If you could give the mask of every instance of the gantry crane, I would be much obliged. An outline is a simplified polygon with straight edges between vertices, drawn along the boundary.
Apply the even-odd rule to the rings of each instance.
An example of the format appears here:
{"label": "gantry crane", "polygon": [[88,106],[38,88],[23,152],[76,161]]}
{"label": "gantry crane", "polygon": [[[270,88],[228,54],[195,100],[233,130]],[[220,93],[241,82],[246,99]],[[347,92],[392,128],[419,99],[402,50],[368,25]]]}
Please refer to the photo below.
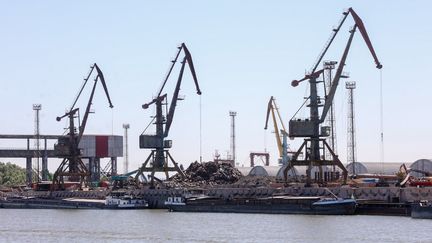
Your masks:
{"label": "gantry crane", "polygon": [[[310,109],[310,118],[306,119],[292,119],[289,123],[289,137],[305,137],[305,140],[293,157],[289,166],[284,171],[285,180],[287,180],[287,175],[290,168],[297,165],[302,166],[308,166],[307,173],[307,181],[306,185],[310,185],[311,181],[311,172],[312,166],[319,166],[319,182],[323,179],[321,166],[332,165],[336,165],[342,170],[344,181],[346,183],[347,175],[347,170],[323,137],[328,136],[328,127],[321,127],[320,124],[324,122],[327,114],[332,104],[339,80],[342,74],[355,31],[359,30],[373,57],[377,68],[381,70],[382,66],[377,57],[362,21],[353,9],[349,8],[343,15],[338,27],[334,29],[322,52],[319,55],[309,74],[299,80],[292,81],[292,86],[295,87],[302,81],[308,80],[310,84],[310,94],[308,98],[309,102],[308,106]],[[321,82],[317,80],[325,70],[323,69],[316,71],[317,68],[346,19],[350,13],[356,23],[350,31],[350,35],[333,80],[332,85],[324,101],[324,105],[321,105],[321,101],[318,95],[317,88],[317,84]],[[298,157],[303,149],[305,149],[305,155],[303,160],[299,160]],[[327,152],[331,154],[332,160],[325,160],[325,154]],[[321,116],[319,113],[319,107],[323,106]]]}
{"label": "gantry crane", "polygon": [[[288,149],[287,138],[288,134],[286,131],[286,129],[281,117],[278,107],[275,100],[273,96],[272,95],[268,103],[267,110],[266,120],[264,129],[267,131],[270,114],[270,112],[272,117],[275,135],[279,154],[279,158],[282,165],[286,165],[287,164],[289,159],[288,154]],[[282,128],[279,128],[278,124],[278,120],[280,124]],[[281,140],[281,137],[283,137],[283,140]],[[277,114],[277,119],[276,117]]]}
{"label": "gantry crane", "polygon": [[[84,133],[86,126],[96,87],[99,80],[102,84],[109,103],[109,107],[113,109],[113,107],[105,81],[104,76],[102,72],[95,62],[91,67],[90,71],[85,79],[83,84],[69,111],[55,120],[59,121],[68,116],[69,120],[68,134],[59,138],[57,144],[55,144],[54,149],[58,156],[63,159],[60,165],[55,172],[53,176],[53,182],[52,190],[57,189],[64,189],[64,177],[67,176],[70,181],[79,181],[81,189],[83,183],[88,184],[90,173],[81,159],[81,152],[78,146]],[[86,108],[82,122],[79,125],[78,133],[77,133],[74,120],[79,116],[79,108],[76,108],[75,106],[94,70],[97,72]]]}
{"label": "gantry crane", "polygon": [[[164,172],[167,179],[169,178],[168,171],[177,171],[180,175],[184,176],[183,172],[170,154],[168,149],[172,147],[172,140],[165,140],[168,136],[172,124],[177,101],[180,100],[179,95],[181,84],[186,63],[187,63],[192,75],[198,95],[201,95],[201,93],[195,71],[191,55],[185,44],[183,42],[179,48],[178,46],[178,51],[156,97],[148,103],[142,105],[142,109],[148,109],[153,103],[156,107],[155,123],[156,127],[156,135],[151,135],[141,134],[139,140],[141,150],[142,149],[152,149],[150,154],[142,165],[135,177],[136,181],[141,176],[143,176],[143,172],[151,172],[150,177],[150,182],[152,187],[154,186],[155,174],[157,172]],[[166,118],[163,112],[163,106],[166,105],[168,109],[167,93],[162,94],[165,86],[178,59],[182,50],[185,56],[181,62],[181,66],[175,89],[171,101],[169,108],[166,112]],[[174,167],[169,166],[170,160]]]}

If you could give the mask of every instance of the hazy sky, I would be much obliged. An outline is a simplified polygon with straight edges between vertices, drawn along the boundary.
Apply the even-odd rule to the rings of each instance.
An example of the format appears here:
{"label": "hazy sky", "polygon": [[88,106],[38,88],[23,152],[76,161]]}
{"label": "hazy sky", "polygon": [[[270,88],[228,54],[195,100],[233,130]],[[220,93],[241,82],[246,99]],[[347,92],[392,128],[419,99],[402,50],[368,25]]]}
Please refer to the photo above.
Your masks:
{"label": "hazy sky", "polygon": [[[236,1],[0,1],[0,82],[1,134],[32,134],[34,130],[33,103],[41,103],[41,134],[62,134],[66,122],[56,122],[55,117],[63,114],[71,104],[91,64],[97,62],[104,73],[114,106],[111,111],[101,89],[97,91],[93,107],[96,112],[89,119],[86,134],[123,134],[122,123],[130,123],[130,168],[135,168],[144,161],[150,151],[138,149],[138,138],[150,121],[155,109],[142,110],[141,105],[150,101],[157,92],[179,44],[184,41],[192,54],[202,93],[202,132],[203,160],[211,160],[216,149],[225,155],[230,145],[230,110],[237,111],[237,156],[239,164],[248,163],[249,152],[268,150],[271,154],[271,163],[275,166],[277,159],[276,144],[272,130],[263,131],[268,97],[275,96],[286,124],[300,106],[307,91],[306,83],[294,88],[290,86],[291,80],[300,78],[309,70],[330,34],[332,27],[338,23],[344,9],[352,6],[363,20],[378,56],[383,65],[385,160],[393,162],[412,162],[421,158],[432,158],[430,119],[430,95],[432,88],[429,72],[432,49],[432,27],[430,23],[431,1],[423,1]],[[379,73],[360,34],[356,32],[345,70],[357,84],[355,95],[358,161],[380,161]],[[169,138],[173,140],[172,154],[177,161],[186,165],[199,159],[199,97],[196,93],[191,77],[188,72],[184,78],[181,93],[187,99],[179,102]],[[336,99],[338,152],[342,161],[346,161],[346,123],[347,97],[344,83],[340,84]],[[348,30],[354,23],[350,16],[324,60],[339,60],[349,34]],[[178,68],[167,90],[171,97]],[[303,140],[297,139],[289,145],[295,150]],[[0,147],[16,146],[2,139]],[[86,93],[80,103],[82,111],[88,97]],[[49,169],[55,169],[57,164],[52,162]],[[305,109],[300,115],[306,116],[309,112]]]}

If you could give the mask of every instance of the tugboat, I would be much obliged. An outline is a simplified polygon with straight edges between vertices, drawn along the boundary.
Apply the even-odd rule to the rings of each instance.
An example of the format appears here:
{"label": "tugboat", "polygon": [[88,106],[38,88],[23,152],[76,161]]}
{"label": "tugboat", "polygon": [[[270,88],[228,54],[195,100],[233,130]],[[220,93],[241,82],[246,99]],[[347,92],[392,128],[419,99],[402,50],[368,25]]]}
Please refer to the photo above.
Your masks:
{"label": "tugboat", "polygon": [[422,200],[422,201],[414,203],[411,206],[411,216],[412,218],[427,219],[432,219],[432,203],[426,200]]}
{"label": "tugboat", "polygon": [[243,198],[223,199],[205,196],[203,197],[186,198],[178,197],[169,197],[165,203],[170,211],[181,212],[215,212],[238,213],[257,213],[280,214],[305,214],[328,215],[351,215],[355,213],[356,203],[356,199],[329,198],[313,197],[303,197],[281,196],[277,196],[261,198]]}
{"label": "tugboat", "polygon": [[105,202],[105,207],[103,208],[110,209],[143,209],[148,208],[148,204],[147,201],[141,198],[137,198],[129,195],[122,195],[120,196],[114,195],[110,196],[107,196]]}

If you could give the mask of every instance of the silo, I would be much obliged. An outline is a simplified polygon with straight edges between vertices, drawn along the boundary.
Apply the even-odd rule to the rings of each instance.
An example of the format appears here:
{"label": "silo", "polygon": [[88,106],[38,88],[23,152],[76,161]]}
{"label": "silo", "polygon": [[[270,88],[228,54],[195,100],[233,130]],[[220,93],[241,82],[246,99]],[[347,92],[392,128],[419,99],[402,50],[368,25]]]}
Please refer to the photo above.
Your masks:
{"label": "silo", "polygon": [[[285,165],[281,167],[280,168],[277,173],[276,178],[277,180],[282,181],[284,180],[284,171],[287,165]],[[299,172],[296,168],[292,168],[292,169],[288,171],[288,177],[290,177],[292,178],[296,176],[299,176]]]}
{"label": "silo", "polygon": [[[365,174],[369,173],[367,168],[360,162],[356,162],[354,163],[355,167],[355,174]],[[346,165],[346,169],[348,170],[348,174],[351,175],[353,174],[353,163],[348,163],[350,164]]]}
{"label": "silo", "polygon": [[[423,171],[427,172],[432,173],[432,161],[428,159],[420,159],[418,160],[417,160],[409,166],[412,169]],[[425,174],[413,171],[410,174],[416,177],[423,177],[424,175]]]}
{"label": "silo", "polygon": [[250,172],[252,169],[252,167],[236,167],[236,169],[238,169],[241,173],[243,176],[248,176]]}
{"label": "silo", "polygon": [[248,175],[251,176],[268,176],[268,174],[266,170],[263,166],[254,166],[250,171]]}

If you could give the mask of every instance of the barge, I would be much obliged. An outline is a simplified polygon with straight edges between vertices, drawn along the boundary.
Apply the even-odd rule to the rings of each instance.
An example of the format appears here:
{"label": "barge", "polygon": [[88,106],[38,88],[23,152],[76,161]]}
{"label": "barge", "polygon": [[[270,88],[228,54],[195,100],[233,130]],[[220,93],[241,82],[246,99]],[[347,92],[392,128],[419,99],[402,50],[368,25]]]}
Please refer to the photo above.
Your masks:
{"label": "barge", "polygon": [[113,196],[108,196],[105,200],[73,198],[61,199],[40,198],[28,197],[21,197],[5,198],[0,201],[0,208],[27,209],[145,209],[149,207],[147,201],[141,198],[137,198],[130,196],[123,196],[119,197]]}
{"label": "barge", "polygon": [[254,198],[245,198],[223,199],[212,197],[199,197],[193,198],[169,197],[165,204],[170,211],[179,212],[212,212],[235,213],[256,213],[279,214],[302,214],[325,215],[352,215],[355,213],[356,205],[356,201],[353,199],[331,198],[312,197],[272,196],[274,197]]}

